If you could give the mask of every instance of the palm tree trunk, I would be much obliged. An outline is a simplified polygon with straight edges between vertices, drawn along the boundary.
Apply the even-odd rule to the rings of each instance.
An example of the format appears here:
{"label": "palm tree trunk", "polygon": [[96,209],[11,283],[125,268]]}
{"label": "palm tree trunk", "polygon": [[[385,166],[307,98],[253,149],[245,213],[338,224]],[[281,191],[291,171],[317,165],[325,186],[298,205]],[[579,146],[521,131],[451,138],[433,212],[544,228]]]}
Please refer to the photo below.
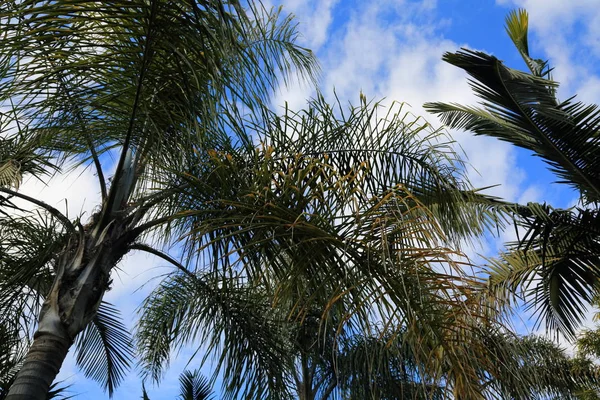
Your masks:
{"label": "palm tree trunk", "polygon": [[32,345],[29,350],[23,365],[9,391],[6,400],[45,400],[50,387],[55,378],[58,373],[72,343],[72,342],[61,335],[57,335],[47,332],[39,332],[36,336]]}
{"label": "palm tree trunk", "polygon": [[46,400],[49,388],[59,371],[62,364],[75,337],[83,330],[96,314],[99,305],[109,285],[110,271],[128,250],[129,236],[123,234],[124,228],[113,220],[112,229],[105,234],[99,234],[92,224],[86,226],[82,237],[77,236],[66,245],[55,267],[57,272],[52,288],[46,297],[39,316],[38,329],[34,336],[34,342],[29,350],[24,363],[8,393],[7,400]]}
{"label": "palm tree trunk", "polygon": [[302,381],[299,390],[299,396],[300,400],[314,400],[314,395],[312,385],[312,376],[310,373],[308,355],[303,351],[301,355],[301,362],[302,372],[301,370],[302,377]]}

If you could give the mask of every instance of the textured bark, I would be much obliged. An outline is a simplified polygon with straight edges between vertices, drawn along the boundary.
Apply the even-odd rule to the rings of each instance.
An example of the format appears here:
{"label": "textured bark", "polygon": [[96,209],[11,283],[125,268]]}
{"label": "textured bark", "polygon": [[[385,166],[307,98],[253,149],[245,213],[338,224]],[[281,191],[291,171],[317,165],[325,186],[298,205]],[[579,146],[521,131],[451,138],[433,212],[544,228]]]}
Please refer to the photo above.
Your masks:
{"label": "textured bark", "polygon": [[58,373],[72,343],[71,341],[64,336],[59,336],[46,332],[42,332],[37,335],[28,353],[24,363],[8,393],[6,400],[31,400],[36,399],[45,400],[50,387],[55,378]]}

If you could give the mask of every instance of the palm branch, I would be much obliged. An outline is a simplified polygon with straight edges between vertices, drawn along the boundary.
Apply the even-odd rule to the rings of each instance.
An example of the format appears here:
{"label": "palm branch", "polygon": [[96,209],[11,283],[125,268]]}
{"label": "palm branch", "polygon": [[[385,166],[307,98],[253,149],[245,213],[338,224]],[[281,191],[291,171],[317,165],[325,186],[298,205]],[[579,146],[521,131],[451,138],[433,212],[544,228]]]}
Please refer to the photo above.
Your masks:
{"label": "palm branch", "polygon": [[500,297],[507,297],[506,291],[522,288],[525,299],[550,329],[557,329],[573,338],[575,328],[581,323],[586,306],[592,299],[599,274],[597,240],[597,203],[600,198],[600,148],[597,135],[600,118],[596,105],[587,105],[572,98],[561,101],[556,97],[557,82],[552,81],[547,63],[530,57],[527,41],[528,17],[524,10],[510,13],[507,19],[507,31],[530,69],[528,73],[509,68],[494,56],[466,49],[455,53],[446,53],[442,59],[468,72],[474,93],[481,99],[481,107],[464,106],[456,104],[432,103],[426,104],[426,108],[439,116],[445,124],[453,128],[469,130],[475,134],[495,137],[530,151],[544,160],[559,179],[559,183],[567,184],[579,192],[583,207],[564,210],[538,204],[516,207],[516,216],[525,233],[519,242],[509,247],[509,252],[492,262],[490,282]]}
{"label": "palm branch", "polygon": [[[211,386],[209,381],[201,374],[199,370],[191,371],[186,370],[179,376],[180,386],[180,395],[176,398],[183,400],[209,400],[213,399]],[[150,400],[144,385],[142,387],[142,400]]]}

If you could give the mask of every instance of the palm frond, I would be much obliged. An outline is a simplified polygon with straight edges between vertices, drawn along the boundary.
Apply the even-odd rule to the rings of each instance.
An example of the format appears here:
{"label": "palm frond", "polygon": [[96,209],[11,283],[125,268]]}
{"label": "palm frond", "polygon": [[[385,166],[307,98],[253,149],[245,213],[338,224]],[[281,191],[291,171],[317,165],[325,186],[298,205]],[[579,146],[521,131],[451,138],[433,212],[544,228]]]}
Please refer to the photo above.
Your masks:
{"label": "palm frond", "polygon": [[15,112],[7,116],[9,122],[27,127],[31,135],[52,139],[39,149],[65,156],[75,155],[84,162],[93,160],[98,168],[100,156],[123,144],[122,154],[133,148],[139,168],[136,175],[159,173],[161,166],[177,164],[182,152],[198,151],[198,145],[213,140],[227,140],[226,117],[234,103],[251,108],[267,100],[281,78],[287,80],[294,74],[314,80],[318,68],[312,52],[295,45],[297,30],[291,17],[252,4],[245,10],[237,0],[226,2],[210,0],[188,2],[157,0],[149,2],[139,0],[105,3],[60,1],[27,2],[9,1],[0,12],[1,30],[8,33],[0,38],[0,46],[10,57],[0,89],[3,104],[14,100]]}
{"label": "palm frond", "polygon": [[526,9],[512,10],[506,17],[506,31],[529,68],[532,74],[536,76],[550,78],[550,71],[548,67],[548,62],[538,59],[532,59],[529,54],[528,33],[529,17]]}
{"label": "palm frond", "polygon": [[[340,115],[319,96],[304,113],[288,111],[281,117],[267,111],[262,121],[269,121],[265,126],[256,122],[253,126],[260,146],[242,151],[231,148],[219,148],[194,162],[177,183],[167,182],[171,186],[187,188],[178,196],[170,199],[156,209],[157,215],[172,215],[183,218],[171,224],[169,238],[183,236],[189,254],[197,254],[197,246],[206,244],[195,234],[190,235],[201,221],[210,220],[228,225],[216,215],[233,207],[251,212],[257,201],[272,202],[278,207],[264,212],[283,212],[281,216],[298,233],[300,221],[320,224],[330,218],[343,230],[352,225],[350,221],[358,211],[371,208],[389,193],[396,190],[410,192],[416,203],[405,205],[416,213],[425,208],[442,228],[444,241],[456,247],[469,236],[481,234],[487,228],[502,225],[506,205],[471,188],[463,177],[461,161],[444,133],[430,128],[428,124],[404,111],[402,105],[396,105],[379,115],[380,105],[350,107],[348,116],[340,105]],[[189,210],[202,210],[195,214]]]}
{"label": "palm frond", "polygon": [[538,316],[538,324],[544,319],[547,328],[560,331],[573,338],[577,327],[582,323],[585,311],[595,296],[597,282],[600,277],[599,260],[600,249],[597,242],[600,232],[600,219],[597,211],[582,209],[554,209],[548,206],[530,203],[527,208],[522,208],[520,224],[526,233],[515,243],[509,244],[509,250],[498,258],[491,261],[489,269],[490,277],[490,287],[501,297],[503,292],[513,292],[525,300]]}
{"label": "palm frond", "polygon": [[78,336],[76,340],[76,349],[77,353],[76,360],[77,364],[83,371],[86,377],[93,379],[102,384],[111,398],[115,388],[120,384],[129,369],[134,356],[133,341],[128,330],[119,317],[119,311],[110,304],[103,301],[100,306],[96,315],[92,321]]}
{"label": "palm frond", "polygon": [[188,275],[175,274],[164,280],[143,305],[137,337],[144,370],[157,381],[168,364],[171,351],[196,341],[204,344],[205,355],[203,362],[211,355],[215,361],[215,377],[218,372],[223,373],[225,398],[245,397],[263,398],[269,393],[274,396],[286,392],[283,374],[290,362],[283,333],[279,323],[281,318],[259,291],[254,291],[240,282],[208,275],[192,278]]}
{"label": "palm frond", "polygon": [[345,393],[344,398],[352,399],[375,398],[395,399],[414,398],[423,398],[440,399],[444,398],[445,388],[434,383],[435,378],[431,376],[424,376],[423,365],[419,365],[410,347],[403,344],[403,336],[406,332],[401,330],[393,335],[374,334],[369,336],[357,335],[343,345],[337,360],[338,370],[337,377],[340,381],[340,390]]}
{"label": "palm frond", "polygon": [[[590,203],[600,201],[600,147],[596,133],[600,126],[600,112],[596,105],[586,105],[571,98],[561,102],[556,99],[555,92],[557,83],[544,78],[538,74],[529,74],[509,68],[495,57],[481,52],[464,49],[455,53],[445,53],[443,60],[466,71],[471,78],[470,83],[474,92],[481,100],[482,108],[440,103],[429,103],[424,106],[431,112],[441,117],[443,123],[452,128],[469,130],[475,134],[495,137],[531,151],[548,163],[551,170],[560,178],[559,182],[568,184],[580,192],[584,200]],[[519,41],[523,34],[515,32],[515,40]]]}
{"label": "palm frond", "polygon": [[531,58],[527,41],[528,15],[523,9],[507,15],[506,30],[532,73],[521,72],[508,67],[495,57],[484,53],[465,49],[444,55],[444,60],[466,71],[471,78],[470,83],[474,92],[481,100],[480,107],[440,103],[427,103],[426,107],[441,118],[444,123],[453,128],[469,130],[475,134],[495,137],[531,151],[546,162],[562,183],[570,185],[580,193],[582,204],[590,209],[560,210],[537,204],[514,207],[516,217],[526,232],[525,236],[490,266],[490,282],[498,297],[507,298],[510,290],[522,289],[521,293],[540,318],[546,319],[547,328],[558,329],[572,338],[575,329],[582,321],[582,314],[594,295],[598,275],[597,222],[596,206],[600,198],[600,146],[597,133],[600,127],[600,111],[596,105],[586,105],[571,98],[560,102],[556,97],[557,83],[550,80],[550,70],[546,62]]}
{"label": "palm frond", "polygon": [[[464,276],[461,253],[449,247],[472,232],[482,232],[484,224],[494,225],[501,221],[505,204],[477,193],[463,180],[460,162],[442,133],[407,115],[397,106],[380,118],[377,106],[335,110],[317,98],[306,111],[278,116],[267,113],[268,125],[254,124],[259,144],[252,148],[219,147],[187,165],[198,166],[172,185],[181,188],[179,197],[167,199],[158,209],[160,214],[176,214],[169,233],[173,237],[182,236],[185,258],[195,261],[198,270],[239,277],[252,286],[263,287],[274,305],[281,307],[289,322],[308,320],[316,308],[323,326],[333,327],[340,339],[353,332],[370,329],[372,315],[380,316],[390,326],[411,326],[410,345],[429,371],[439,365],[427,362],[441,349],[453,355],[448,375],[434,379],[451,379],[454,388],[467,396],[482,392],[481,379],[473,363],[474,355],[485,365],[493,362],[483,345],[462,350],[464,342],[475,338],[480,326],[496,318],[495,310],[480,305],[476,292],[484,290],[481,280]],[[148,366],[160,365],[167,356],[185,314],[165,310],[173,301],[166,295],[167,300],[151,304],[145,338],[162,337],[151,329],[167,331],[165,343],[147,341],[143,347],[150,355]],[[203,301],[199,294],[190,298],[183,281],[170,290],[182,297],[175,302],[186,306]],[[196,320],[193,329],[210,330],[210,320]],[[326,363],[316,369],[323,378],[329,374]],[[425,337],[435,343],[424,345]],[[434,358],[443,364],[443,356]]]}
{"label": "palm frond", "polygon": [[179,397],[182,400],[210,400],[212,397],[212,391],[210,383],[198,370],[194,371],[184,371],[179,378],[180,384],[180,389],[181,393]]}

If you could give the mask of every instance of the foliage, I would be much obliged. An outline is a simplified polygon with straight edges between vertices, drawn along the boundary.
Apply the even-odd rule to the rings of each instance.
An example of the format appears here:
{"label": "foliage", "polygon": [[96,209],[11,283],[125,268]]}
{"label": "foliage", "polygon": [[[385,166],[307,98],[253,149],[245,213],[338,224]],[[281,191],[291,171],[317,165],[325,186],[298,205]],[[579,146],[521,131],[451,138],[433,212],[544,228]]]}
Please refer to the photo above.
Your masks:
{"label": "foliage", "polygon": [[586,306],[592,300],[600,274],[598,240],[598,202],[600,198],[600,147],[597,133],[600,125],[600,112],[597,105],[587,105],[572,98],[561,101],[556,97],[557,83],[552,81],[548,62],[530,57],[527,40],[528,16],[524,9],[509,14],[506,21],[507,31],[529,68],[529,73],[509,68],[495,57],[481,52],[464,49],[455,53],[446,53],[442,59],[468,72],[474,93],[481,99],[481,107],[464,106],[456,104],[430,103],[425,107],[441,117],[444,123],[453,128],[469,130],[478,135],[495,137],[531,151],[545,161],[561,182],[568,185],[580,192],[580,206],[567,209],[556,209],[544,204],[532,204],[514,207],[519,218],[519,229],[526,233],[516,243],[510,244],[508,252],[493,261],[490,267],[490,285],[498,297],[505,298],[516,292],[520,293],[541,320],[545,320],[548,328],[557,329],[573,339],[576,327],[581,323]]}
{"label": "foliage", "polygon": [[[393,106],[381,117],[379,104],[334,109],[318,97],[302,112],[287,111],[282,117],[268,113],[255,125],[256,147],[210,152],[200,171],[181,176],[186,192],[165,207],[182,207],[188,217],[172,224],[172,230],[193,233],[181,238],[187,253],[197,255],[196,270],[182,268],[166,278],[144,304],[137,336],[145,371],[153,380],[159,380],[173,350],[192,343],[203,343],[204,361],[217,360],[214,378],[220,373],[224,379],[224,398],[331,398],[402,398],[406,396],[502,397],[509,392],[522,399],[534,393],[560,393],[565,399],[574,394],[570,373],[547,375],[543,368],[528,368],[526,377],[519,372],[529,354],[513,342],[517,339],[502,325],[502,311],[489,301],[487,282],[465,272],[469,265],[458,250],[460,243],[503,221],[508,205],[472,190],[462,175],[461,163],[443,133],[403,112],[401,104]],[[555,362],[549,355],[538,364]]]}
{"label": "foliage", "polygon": [[[164,0],[90,1],[5,1],[0,10],[0,104],[2,108],[0,150],[0,306],[2,322],[28,339],[49,313],[60,317],[66,335],[76,340],[77,359],[85,374],[101,382],[110,395],[128,370],[133,355],[130,337],[113,306],[101,303],[102,294],[110,287],[110,272],[125,254],[132,249],[145,250],[172,259],[143,241],[146,232],[180,216],[154,207],[177,192],[178,187],[166,187],[172,176],[190,168],[185,163],[209,149],[251,144],[251,139],[244,130],[234,129],[243,114],[261,108],[280,81],[286,82],[294,76],[314,81],[319,69],[311,52],[295,44],[297,33],[293,19],[277,10],[266,10],[261,4],[206,0],[188,2]],[[77,166],[95,167],[100,197],[96,211],[84,222],[83,215],[74,220],[43,201],[18,192],[19,184],[26,176],[46,181],[50,176]],[[24,200],[39,208],[31,212],[17,208],[14,199]],[[107,179],[106,171],[115,164],[114,175]]]}
{"label": "foliage", "polygon": [[[180,394],[177,399],[186,400],[209,400],[213,399],[211,386],[208,380],[197,370],[192,372],[186,370],[181,374],[179,379],[180,383]],[[150,400],[148,395],[144,386],[142,388],[142,396],[143,400]]]}

